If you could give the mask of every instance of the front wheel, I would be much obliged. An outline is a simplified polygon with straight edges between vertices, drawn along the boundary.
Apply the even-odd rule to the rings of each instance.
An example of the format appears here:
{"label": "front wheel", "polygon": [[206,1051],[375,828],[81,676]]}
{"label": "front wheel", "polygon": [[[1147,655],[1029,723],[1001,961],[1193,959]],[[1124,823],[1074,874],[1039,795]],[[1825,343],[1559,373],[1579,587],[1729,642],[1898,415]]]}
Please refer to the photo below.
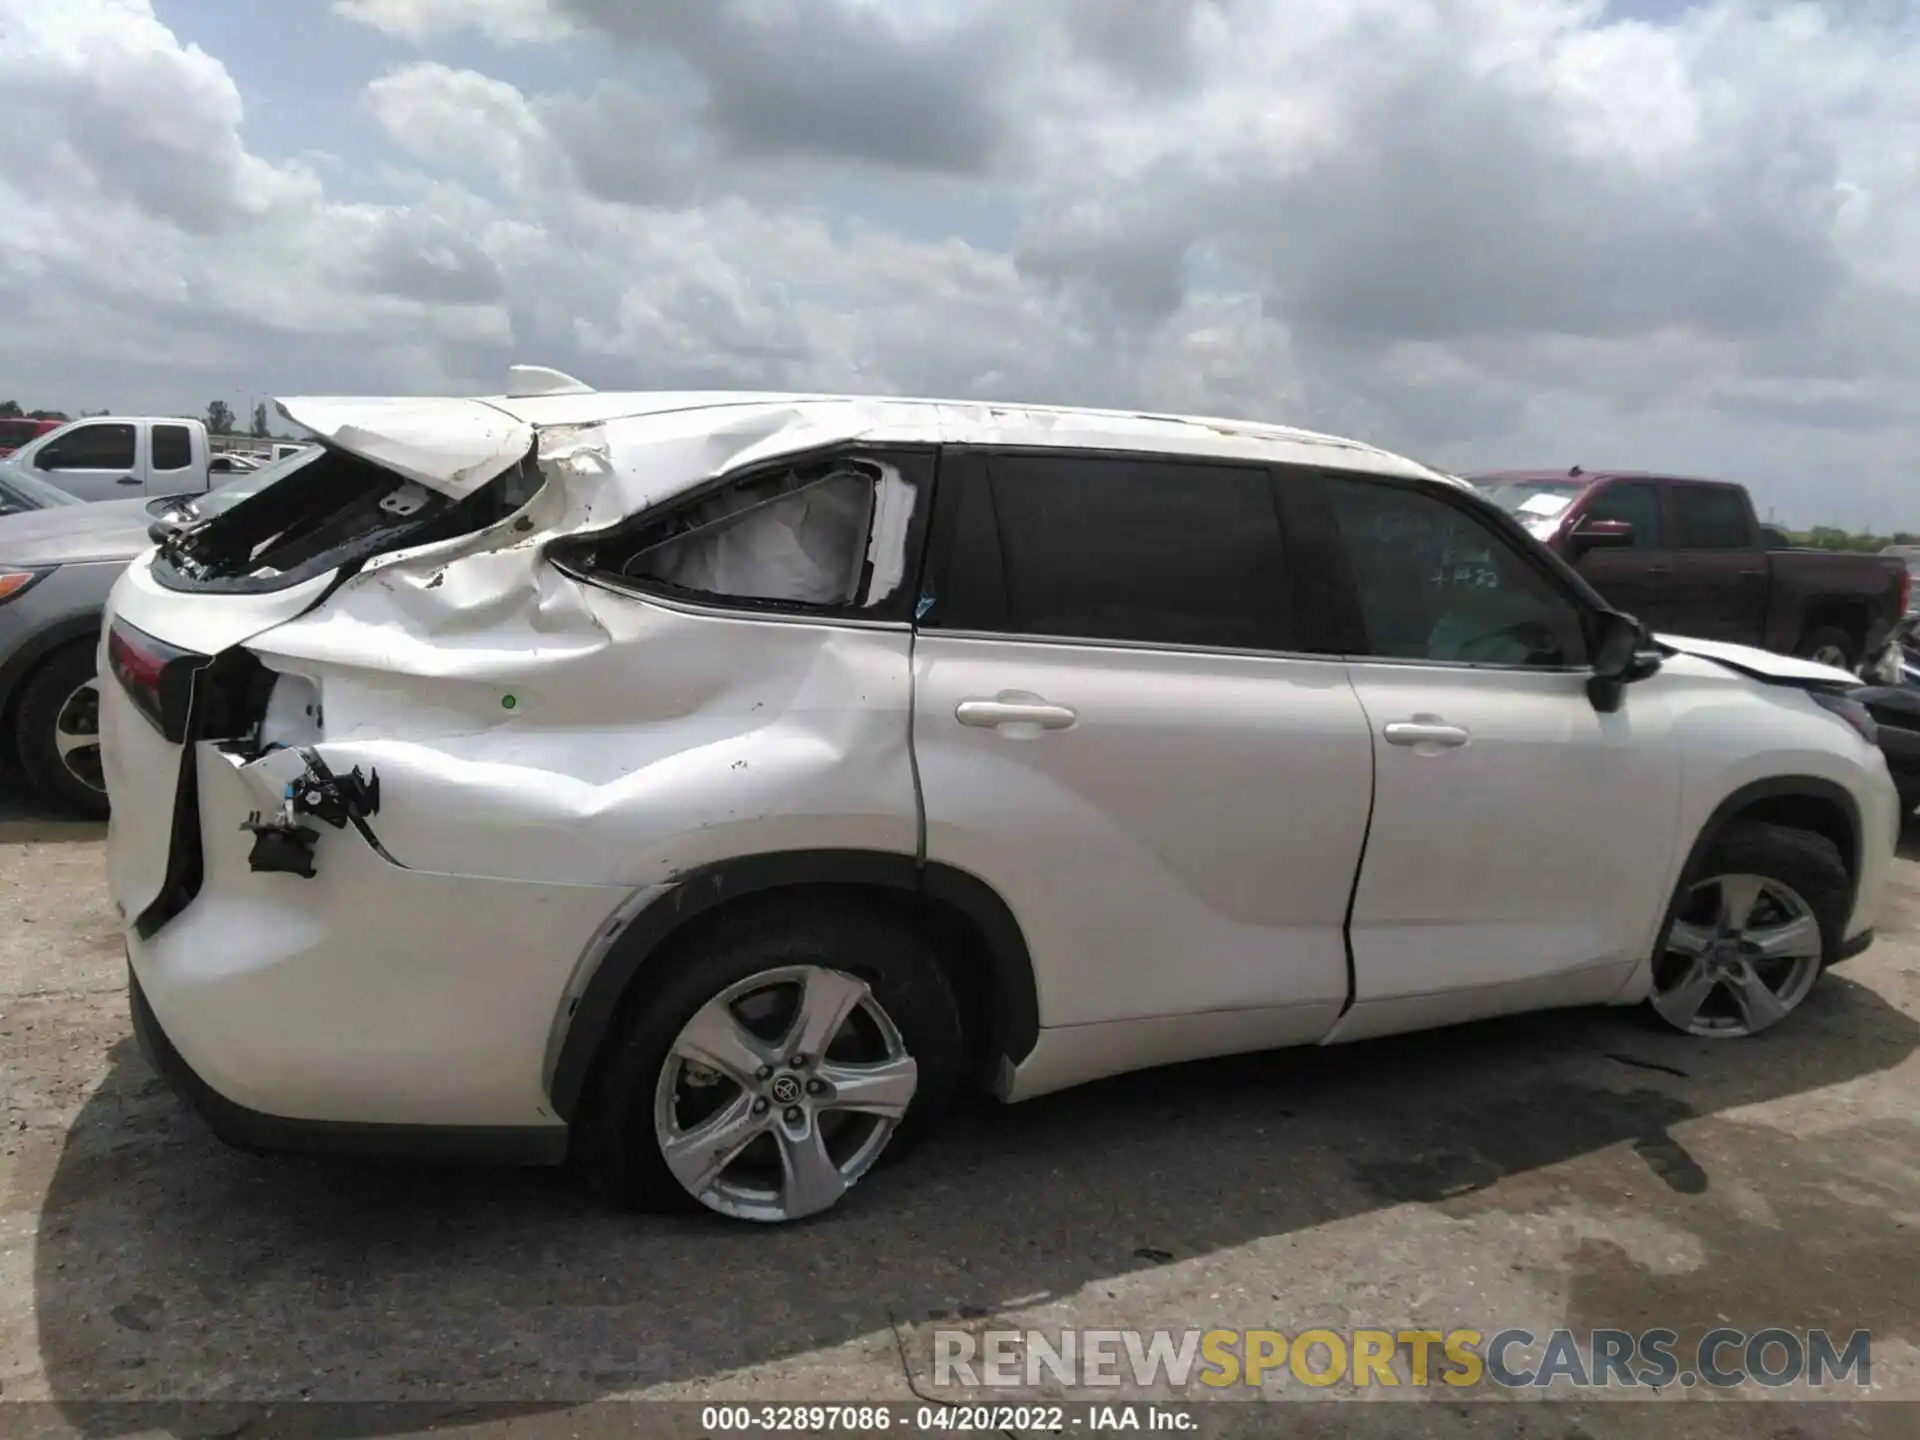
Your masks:
{"label": "front wheel", "polygon": [[1822,836],[1774,825],[1753,823],[1735,826],[1712,847],[1698,879],[1685,887],[1676,900],[1673,919],[1655,956],[1650,1007],[1664,1023],[1691,1036],[1720,1039],[1741,1038],[1773,1028],[1801,1004],[1841,942],[1850,892],[1849,876],[1836,848]]}
{"label": "front wheel", "polygon": [[906,920],[851,904],[805,903],[762,906],[720,922],[644,967],[639,984],[661,987],[639,999],[603,1075],[589,1127],[589,1162],[614,1198],[640,1209],[687,1209],[698,1205],[734,1218],[764,1222],[796,1220],[829,1209],[887,1152],[896,1153],[940,1112],[956,1087],[964,1057],[959,1012],[949,985],[925,941]]}

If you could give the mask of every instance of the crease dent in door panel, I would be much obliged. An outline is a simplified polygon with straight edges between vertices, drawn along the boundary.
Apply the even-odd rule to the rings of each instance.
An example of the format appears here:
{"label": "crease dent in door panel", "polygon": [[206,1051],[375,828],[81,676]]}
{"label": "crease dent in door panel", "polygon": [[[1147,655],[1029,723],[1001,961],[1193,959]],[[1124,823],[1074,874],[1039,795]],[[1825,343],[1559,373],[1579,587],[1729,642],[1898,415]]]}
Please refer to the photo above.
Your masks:
{"label": "crease dent in door panel", "polygon": [[[781,623],[658,603],[563,571],[543,557],[549,542],[622,524],[638,511],[765,457],[856,439],[873,424],[873,406],[764,407],[716,434],[710,416],[648,417],[644,428],[615,422],[542,431],[537,461],[545,482],[519,513],[476,533],[378,557],[336,589],[326,605],[255,638],[248,647],[267,666],[317,693],[323,722],[311,745],[337,775],[359,768],[380,778],[379,838],[398,864],[434,873],[644,888],[724,855],[829,847],[918,856],[923,849],[911,747],[911,628],[904,624]],[[899,503],[882,501],[876,536],[904,551],[908,530]],[[359,841],[328,832],[317,855],[324,866],[327,846]]]}

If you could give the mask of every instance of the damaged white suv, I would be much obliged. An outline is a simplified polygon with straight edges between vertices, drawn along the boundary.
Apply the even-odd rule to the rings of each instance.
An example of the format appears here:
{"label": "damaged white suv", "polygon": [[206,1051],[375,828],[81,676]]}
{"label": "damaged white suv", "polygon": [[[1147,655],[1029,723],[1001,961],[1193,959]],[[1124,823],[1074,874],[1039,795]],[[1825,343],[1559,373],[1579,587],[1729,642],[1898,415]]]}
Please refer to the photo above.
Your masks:
{"label": "damaged white suv", "polygon": [[576,1153],[621,1200],[780,1221],[824,1210],[972,1078],[1014,1101],[1120,1071],[1231,1051],[1345,1041],[1538,1007],[1636,1003],[1705,1038],[1763,1031],[1799,1005],[1826,965],[1869,944],[1897,823],[1894,789],[1843,672],[1730,646],[1651,638],[1467,486],[1365,445],[1259,424],[978,404],[731,394],[597,394],[555,372],[522,370],[504,398],[284,401],[325,443],[262,493],[149,552],[116,585],[103,633],[102,743],[111,802],[110,884],[127,926],[133,1017],[149,1058],[232,1143],[551,1161]]}

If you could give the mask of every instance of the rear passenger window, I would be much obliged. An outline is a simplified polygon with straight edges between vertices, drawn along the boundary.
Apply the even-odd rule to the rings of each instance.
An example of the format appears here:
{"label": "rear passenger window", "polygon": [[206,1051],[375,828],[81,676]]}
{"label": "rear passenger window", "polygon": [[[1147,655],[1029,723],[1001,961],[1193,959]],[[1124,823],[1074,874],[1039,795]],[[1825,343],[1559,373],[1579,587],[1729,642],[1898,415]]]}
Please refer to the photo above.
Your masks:
{"label": "rear passenger window", "polygon": [[932,626],[1058,638],[1244,649],[1286,649],[1291,641],[1279,526],[1270,479],[1263,469],[1163,460],[1064,456],[988,456],[983,475],[973,471],[954,520],[953,560],[927,621]]}
{"label": "rear passenger window", "polygon": [[1740,492],[1720,486],[1677,485],[1669,491],[1676,529],[1675,548],[1694,550],[1748,549],[1752,542],[1746,504]]}
{"label": "rear passenger window", "polygon": [[156,471],[171,471],[188,467],[192,460],[190,433],[184,425],[156,424],[151,433],[151,468]]}
{"label": "rear passenger window", "polygon": [[914,520],[931,466],[929,456],[888,457],[850,454],[787,465],[754,474],[570,548],[564,555],[589,572],[697,601],[832,610],[871,610],[903,603]]}

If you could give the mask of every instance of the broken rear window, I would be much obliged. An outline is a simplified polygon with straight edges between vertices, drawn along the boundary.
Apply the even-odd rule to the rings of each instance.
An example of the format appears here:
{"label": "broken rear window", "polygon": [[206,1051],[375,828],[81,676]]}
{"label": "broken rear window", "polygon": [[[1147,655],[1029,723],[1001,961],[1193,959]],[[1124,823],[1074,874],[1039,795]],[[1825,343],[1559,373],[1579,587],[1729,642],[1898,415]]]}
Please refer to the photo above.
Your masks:
{"label": "broken rear window", "polygon": [[931,457],[840,455],[786,466],[729,483],[692,501],[589,540],[570,555],[556,555],[595,577],[625,582],[641,589],[709,601],[833,610],[892,611],[903,598],[920,494]]}
{"label": "broken rear window", "polygon": [[278,479],[213,517],[163,540],[152,571],[157,581],[171,589],[258,592],[284,588],[333,570],[356,567],[376,555],[472,533],[506,518],[530,499],[543,480],[531,457],[457,502],[359,457],[323,445],[287,461]]}

